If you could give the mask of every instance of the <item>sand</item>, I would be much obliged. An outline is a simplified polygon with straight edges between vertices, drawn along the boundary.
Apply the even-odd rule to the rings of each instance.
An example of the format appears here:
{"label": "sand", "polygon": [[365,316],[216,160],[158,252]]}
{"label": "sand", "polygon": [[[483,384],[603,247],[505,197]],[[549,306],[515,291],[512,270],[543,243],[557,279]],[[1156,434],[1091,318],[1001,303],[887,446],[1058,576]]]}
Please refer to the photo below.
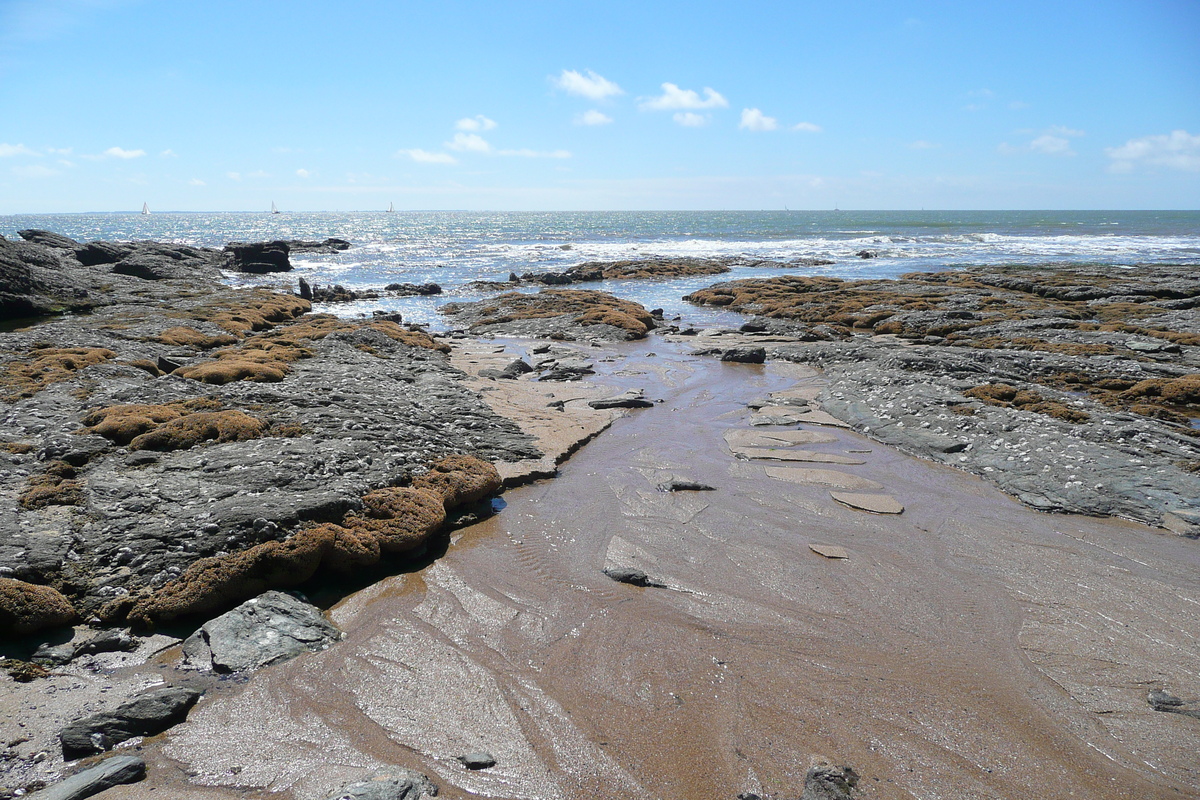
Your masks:
{"label": "sand", "polygon": [[[614,346],[628,360],[606,366],[609,387],[643,388],[662,405],[625,415],[559,468],[559,477],[509,490],[501,514],[458,533],[444,556],[418,572],[394,576],[345,598],[330,614],[348,634],[343,643],[213,690],[186,722],[147,748],[152,775],[144,784],[114,789],[105,798],[281,796],[315,800],[380,765],[397,764],[430,774],[447,798],[734,798],[741,792],[794,799],[814,757],[854,766],[863,798],[1200,797],[1200,721],[1150,710],[1145,694],[1160,686],[1188,700],[1200,696],[1195,654],[1200,635],[1200,549],[1191,541],[1122,521],[1034,513],[970,475],[910,458],[841,428],[793,426],[827,435],[779,442],[831,453],[862,452],[864,464],[837,467],[845,474],[877,485],[905,508],[899,517],[865,513],[835,502],[826,482],[793,480],[799,469],[735,457],[726,439],[752,446],[750,403],[777,391],[812,398],[821,378],[796,365],[739,365],[685,356],[657,340],[658,358],[646,358],[647,344]],[[601,570],[612,565],[636,567],[667,588],[640,588],[612,582]],[[660,492],[655,486],[671,476],[715,486],[712,492]],[[455,756],[484,749],[498,760],[491,770],[467,771]]]}

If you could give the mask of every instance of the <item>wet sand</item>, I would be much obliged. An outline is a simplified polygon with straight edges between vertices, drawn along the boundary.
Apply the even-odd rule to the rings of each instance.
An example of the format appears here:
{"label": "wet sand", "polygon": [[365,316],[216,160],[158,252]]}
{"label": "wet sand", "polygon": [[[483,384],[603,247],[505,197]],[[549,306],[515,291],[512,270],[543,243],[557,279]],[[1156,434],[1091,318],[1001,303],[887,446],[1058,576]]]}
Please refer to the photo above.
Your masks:
{"label": "wet sand", "polygon": [[[820,377],[798,366],[725,364],[683,355],[657,340],[652,347],[668,357],[647,357],[648,344],[621,346],[630,359],[607,367],[606,383],[641,388],[665,403],[620,419],[561,468],[559,478],[509,490],[501,514],[456,534],[445,556],[419,572],[395,576],[344,599],[330,614],[348,637],[328,651],[296,659],[214,692],[150,752],[151,780],[106,794],[106,798],[284,796],[313,800],[381,765],[401,765],[429,774],[449,799],[477,794],[500,798],[731,798],[746,792],[796,798],[814,757],[854,766],[865,798],[1200,798],[1200,720],[1150,710],[1145,694],[1160,686],[1188,700],[1199,697],[1200,553],[1195,542],[1119,521],[1037,514],[967,474],[907,457],[841,428],[807,425],[750,427],[747,404],[774,391],[819,385]],[[735,456],[725,436],[743,444],[775,430],[807,430],[822,434],[783,444],[866,463],[802,463],[876,483],[905,507],[901,515],[871,514],[834,501],[828,484],[770,477],[791,462]],[[640,588],[611,581],[605,566],[636,566],[666,588]],[[489,750],[499,763],[488,771],[468,772],[454,757],[473,750]],[[715,491],[662,493],[656,486],[674,476],[710,484]],[[841,547],[849,558],[824,558],[810,545]]]}

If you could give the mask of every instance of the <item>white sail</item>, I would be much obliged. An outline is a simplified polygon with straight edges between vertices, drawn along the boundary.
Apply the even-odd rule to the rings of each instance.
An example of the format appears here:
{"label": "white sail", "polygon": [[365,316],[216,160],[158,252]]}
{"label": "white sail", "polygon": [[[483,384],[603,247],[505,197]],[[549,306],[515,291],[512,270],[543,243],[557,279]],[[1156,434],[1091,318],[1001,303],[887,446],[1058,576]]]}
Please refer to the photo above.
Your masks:
{"label": "white sail", "polygon": [[389,203],[389,208],[386,210],[389,212],[393,212],[395,211],[394,207],[394,203]]}
{"label": "white sail", "polygon": [[148,207],[148,203],[144,202],[143,207],[141,211],[141,214],[146,215],[150,214],[149,208]]}
{"label": "white sail", "polygon": [[274,201],[272,201],[271,204],[271,212],[272,214],[276,214],[280,213]]}

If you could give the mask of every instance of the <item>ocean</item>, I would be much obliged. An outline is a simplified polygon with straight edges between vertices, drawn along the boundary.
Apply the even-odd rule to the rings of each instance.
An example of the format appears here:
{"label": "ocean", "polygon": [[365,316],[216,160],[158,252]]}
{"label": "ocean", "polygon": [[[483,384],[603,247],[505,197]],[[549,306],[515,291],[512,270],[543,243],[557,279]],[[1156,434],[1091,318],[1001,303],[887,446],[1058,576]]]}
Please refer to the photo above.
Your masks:
{"label": "ocean", "polygon": [[[229,283],[295,289],[299,276],[318,285],[339,284],[351,289],[379,288],[391,282],[438,283],[445,292],[435,297],[396,298],[316,307],[321,310],[349,317],[377,310],[398,311],[409,321],[445,327],[437,308],[447,302],[481,298],[466,285],[474,280],[506,280],[511,272],[554,271],[587,261],[633,259],[655,256],[740,257],[784,262],[802,258],[829,259],[832,266],[783,268],[739,267],[727,275],[662,281],[625,281],[582,285],[603,289],[698,324],[722,321],[723,313],[694,307],[681,301],[684,294],[722,280],[783,274],[821,274],[849,279],[894,277],[912,271],[937,271],[978,264],[1090,263],[1120,268],[1135,264],[1200,264],[1200,211],[886,211],[476,212],[459,211],[404,212],[288,213],[116,213],[0,216],[0,233],[11,238],[24,228],[43,228],[82,240],[157,240],[217,248],[232,241],[343,238],[353,243],[351,250],[329,255],[296,254],[293,273],[267,276],[228,275]],[[876,256],[865,260],[856,253],[868,249]]]}

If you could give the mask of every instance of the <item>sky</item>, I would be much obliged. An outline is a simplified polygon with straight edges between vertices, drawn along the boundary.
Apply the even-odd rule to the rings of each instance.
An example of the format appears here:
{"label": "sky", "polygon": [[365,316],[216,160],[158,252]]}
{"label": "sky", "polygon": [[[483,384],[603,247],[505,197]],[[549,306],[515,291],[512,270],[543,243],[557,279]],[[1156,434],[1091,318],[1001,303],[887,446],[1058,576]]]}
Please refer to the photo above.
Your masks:
{"label": "sky", "polygon": [[139,210],[144,202],[154,211],[295,211],[395,209],[548,210],[783,209],[1200,209],[1200,3],[1195,0],[1009,0],[1003,3],[761,0],[751,3],[570,2],[423,0],[317,2],[264,0],[0,0],[0,214]]}

